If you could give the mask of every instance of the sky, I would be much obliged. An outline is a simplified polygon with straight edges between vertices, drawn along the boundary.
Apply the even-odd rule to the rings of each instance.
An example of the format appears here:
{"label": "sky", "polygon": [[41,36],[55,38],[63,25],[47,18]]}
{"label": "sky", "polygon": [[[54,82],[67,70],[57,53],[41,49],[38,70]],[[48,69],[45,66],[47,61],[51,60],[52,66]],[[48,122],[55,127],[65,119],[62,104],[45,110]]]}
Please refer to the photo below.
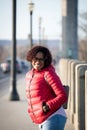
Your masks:
{"label": "sky", "polygon": [[[32,0],[33,4],[34,2],[33,19],[33,38],[39,38],[39,19],[41,16],[41,36],[44,36],[44,38],[49,39],[53,39],[60,38],[62,33],[61,20],[62,22],[62,0]],[[28,2],[29,4],[30,0],[16,0],[17,2],[17,20],[16,31],[16,35],[17,39],[28,39],[28,35],[30,34],[30,15],[28,7]],[[7,39],[11,40],[12,38],[12,0],[0,0],[0,39]],[[87,12],[87,0],[78,0],[78,9],[79,13],[82,12]]]}

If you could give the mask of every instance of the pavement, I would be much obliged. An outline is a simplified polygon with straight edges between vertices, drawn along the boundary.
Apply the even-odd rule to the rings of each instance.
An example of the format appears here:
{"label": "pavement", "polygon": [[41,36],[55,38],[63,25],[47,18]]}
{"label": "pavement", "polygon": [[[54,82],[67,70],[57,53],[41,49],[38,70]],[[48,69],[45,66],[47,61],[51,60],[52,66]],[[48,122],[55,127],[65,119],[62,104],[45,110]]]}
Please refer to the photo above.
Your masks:
{"label": "pavement", "polygon": [[[27,107],[28,107],[26,98],[25,89],[25,78],[23,77],[17,81],[17,91],[19,95],[20,99],[19,101],[10,101],[9,99],[10,95],[10,91],[7,92],[5,96],[4,94],[4,96],[0,97],[0,130],[38,130],[38,125],[34,124],[31,120],[27,112]],[[67,120],[66,125],[64,130],[75,130],[73,125],[71,123],[70,125],[69,117],[69,113],[66,109],[67,116]]]}
{"label": "pavement", "polygon": [[2,71],[0,66],[0,79],[4,77],[5,75]]}

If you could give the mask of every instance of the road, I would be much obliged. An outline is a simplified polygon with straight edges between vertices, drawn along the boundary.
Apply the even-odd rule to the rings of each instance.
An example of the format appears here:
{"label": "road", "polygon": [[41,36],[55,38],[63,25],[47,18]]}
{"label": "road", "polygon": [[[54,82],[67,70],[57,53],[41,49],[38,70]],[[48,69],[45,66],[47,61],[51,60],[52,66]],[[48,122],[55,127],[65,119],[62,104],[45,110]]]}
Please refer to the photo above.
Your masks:
{"label": "road", "polygon": [[[11,79],[12,79],[10,74],[8,73],[9,74],[4,74],[3,78],[0,78],[0,97],[3,96],[10,91],[11,83],[12,85]],[[26,73],[26,70],[24,71],[23,72],[19,74],[17,72],[16,81],[17,83],[19,80],[20,79],[24,77],[25,77]]]}

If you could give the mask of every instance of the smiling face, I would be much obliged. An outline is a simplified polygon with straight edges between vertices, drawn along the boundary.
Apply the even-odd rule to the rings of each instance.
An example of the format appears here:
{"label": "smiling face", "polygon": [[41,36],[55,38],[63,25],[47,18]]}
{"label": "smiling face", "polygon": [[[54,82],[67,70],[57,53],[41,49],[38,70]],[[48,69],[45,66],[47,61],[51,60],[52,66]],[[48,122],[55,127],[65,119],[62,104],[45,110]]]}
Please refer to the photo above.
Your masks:
{"label": "smiling face", "polygon": [[44,54],[42,52],[38,52],[34,58],[32,60],[32,65],[34,69],[39,70],[43,69],[44,65]]}

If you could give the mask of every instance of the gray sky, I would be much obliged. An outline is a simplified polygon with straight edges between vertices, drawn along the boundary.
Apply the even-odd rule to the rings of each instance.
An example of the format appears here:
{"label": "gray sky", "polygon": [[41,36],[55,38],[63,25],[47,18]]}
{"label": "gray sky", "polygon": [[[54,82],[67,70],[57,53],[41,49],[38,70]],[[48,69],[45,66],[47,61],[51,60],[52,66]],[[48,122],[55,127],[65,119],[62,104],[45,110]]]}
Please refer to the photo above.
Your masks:
{"label": "gray sky", "polygon": [[[48,38],[49,39],[57,38],[61,36],[61,20],[62,18],[61,13],[62,15],[61,9],[62,11],[61,4],[62,4],[61,1],[63,0],[32,0],[32,1],[35,5],[33,15],[33,36],[34,38],[38,38],[39,32],[39,17],[43,18],[42,19],[41,25],[42,33],[43,35],[43,29],[44,31],[44,37]],[[24,39],[28,38],[28,34],[30,33],[30,17],[28,7],[29,0],[17,0],[17,39]],[[11,39],[12,37],[12,0],[0,0],[0,39]],[[87,0],[78,0],[78,7],[79,13],[82,12],[87,12],[87,7],[86,9],[87,4]]]}

